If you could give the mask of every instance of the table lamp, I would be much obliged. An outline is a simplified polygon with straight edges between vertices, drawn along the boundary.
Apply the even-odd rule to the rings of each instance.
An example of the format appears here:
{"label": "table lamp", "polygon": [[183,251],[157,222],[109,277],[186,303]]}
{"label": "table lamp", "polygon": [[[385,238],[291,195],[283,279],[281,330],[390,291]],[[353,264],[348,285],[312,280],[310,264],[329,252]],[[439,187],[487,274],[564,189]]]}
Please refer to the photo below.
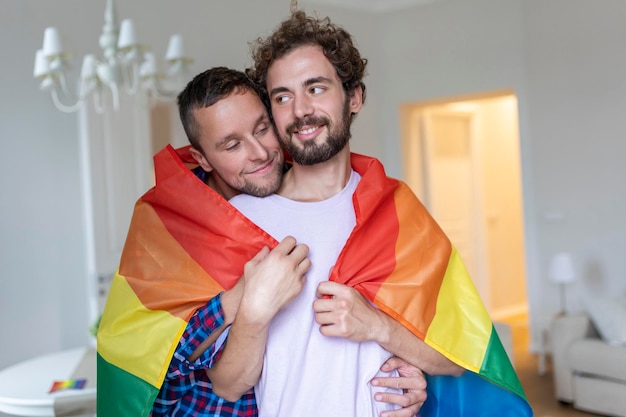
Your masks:
{"label": "table lamp", "polygon": [[548,278],[549,276],[550,281],[558,285],[560,292],[560,314],[563,315],[566,313],[566,298],[565,289],[566,285],[575,281],[576,275],[573,259],[571,254],[567,252],[561,252],[554,255],[551,260],[549,267]]}

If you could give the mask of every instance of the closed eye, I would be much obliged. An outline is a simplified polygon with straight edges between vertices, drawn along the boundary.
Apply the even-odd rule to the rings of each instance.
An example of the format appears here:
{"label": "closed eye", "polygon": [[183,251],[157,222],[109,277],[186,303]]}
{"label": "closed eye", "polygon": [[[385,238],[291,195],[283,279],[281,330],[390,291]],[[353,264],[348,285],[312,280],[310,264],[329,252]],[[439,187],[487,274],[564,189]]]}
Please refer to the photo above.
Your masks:
{"label": "closed eye", "polygon": [[228,143],[227,143],[225,147],[223,148],[227,151],[232,151],[238,148],[240,144],[240,141],[232,141]]}
{"label": "closed eye", "polygon": [[263,135],[268,131],[269,127],[270,126],[264,125],[262,125],[256,130],[254,134],[255,136],[259,136]]}

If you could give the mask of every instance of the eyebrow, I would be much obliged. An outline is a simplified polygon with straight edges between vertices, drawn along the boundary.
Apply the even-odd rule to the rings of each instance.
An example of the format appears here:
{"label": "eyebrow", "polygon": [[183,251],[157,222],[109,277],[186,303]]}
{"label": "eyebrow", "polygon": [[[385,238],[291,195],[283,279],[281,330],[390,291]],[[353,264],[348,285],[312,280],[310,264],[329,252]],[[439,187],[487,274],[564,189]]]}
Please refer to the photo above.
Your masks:
{"label": "eyebrow", "polygon": [[305,86],[309,86],[314,84],[323,83],[332,83],[332,81],[330,78],[322,76],[318,76],[320,77],[316,77],[305,80],[306,81],[302,84]]}
{"label": "eyebrow", "polygon": [[[315,77],[307,79],[301,84],[305,87],[307,87],[315,84],[322,83],[326,83],[324,84],[332,83],[332,80],[330,78],[322,76],[317,76],[319,77]],[[270,96],[274,96],[276,94],[284,92],[289,92],[290,90],[286,87],[277,87],[273,89],[272,89],[270,93]]]}
{"label": "eyebrow", "polygon": [[[239,135],[235,133],[231,133],[222,138],[215,143],[215,148],[218,149],[224,145],[231,140],[239,139]],[[257,126],[265,121],[269,122],[269,118],[266,112],[264,112],[255,120],[254,125],[255,129]]]}

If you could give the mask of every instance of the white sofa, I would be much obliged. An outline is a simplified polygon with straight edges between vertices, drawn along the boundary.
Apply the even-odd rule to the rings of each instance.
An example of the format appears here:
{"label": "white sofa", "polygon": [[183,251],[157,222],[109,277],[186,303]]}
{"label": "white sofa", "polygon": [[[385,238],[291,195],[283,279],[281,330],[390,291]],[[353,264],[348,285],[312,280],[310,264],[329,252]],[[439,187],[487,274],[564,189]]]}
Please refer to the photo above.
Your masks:
{"label": "white sofa", "polygon": [[552,322],[550,334],[550,342],[552,349],[552,359],[556,397],[559,401],[572,404],[575,408],[605,415],[626,417],[626,345],[618,345],[610,344],[601,337],[588,315],[582,314],[560,316]]}

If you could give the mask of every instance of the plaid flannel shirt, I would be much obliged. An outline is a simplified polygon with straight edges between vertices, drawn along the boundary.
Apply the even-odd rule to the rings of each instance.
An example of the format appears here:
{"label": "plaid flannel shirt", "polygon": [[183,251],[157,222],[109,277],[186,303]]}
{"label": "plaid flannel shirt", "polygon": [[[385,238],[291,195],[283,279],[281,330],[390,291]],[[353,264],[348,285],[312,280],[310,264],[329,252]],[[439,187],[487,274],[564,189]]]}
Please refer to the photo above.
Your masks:
{"label": "plaid flannel shirt", "polygon": [[155,401],[152,412],[152,417],[169,416],[173,417],[186,416],[213,416],[254,417],[258,415],[254,390],[247,391],[238,401],[229,402],[214,394],[210,380],[206,374],[205,369],[210,368],[221,355],[224,344],[220,346],[213,345],[208,349],[194,362],[186,360],[206,338],[223,324],[224,320],[220,294],[208,301],[206,305],[196,311],[189,321],[175,351],[162,387]]}

